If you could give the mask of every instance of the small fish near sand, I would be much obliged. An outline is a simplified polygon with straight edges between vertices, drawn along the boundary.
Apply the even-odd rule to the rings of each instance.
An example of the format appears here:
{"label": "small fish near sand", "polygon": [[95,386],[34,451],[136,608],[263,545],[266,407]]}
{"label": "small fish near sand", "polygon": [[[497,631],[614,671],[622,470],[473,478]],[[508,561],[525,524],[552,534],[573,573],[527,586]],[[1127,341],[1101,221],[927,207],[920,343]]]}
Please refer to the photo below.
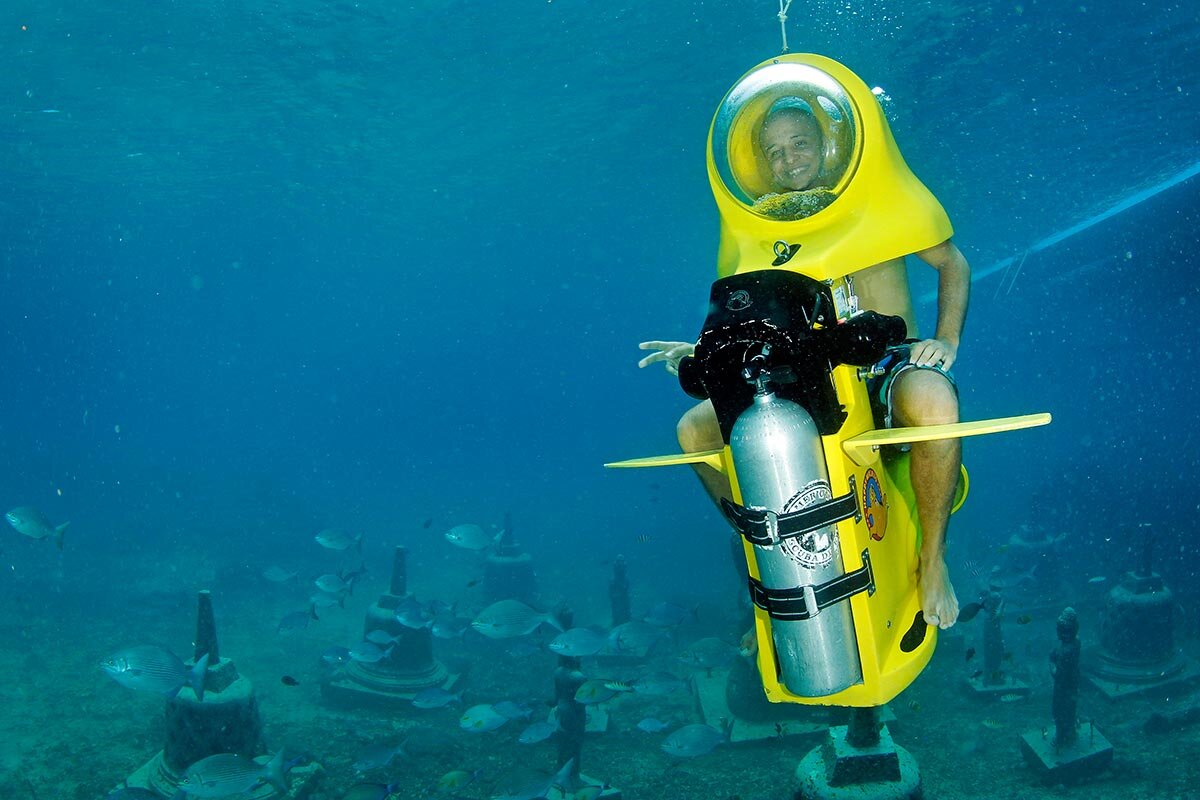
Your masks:
{"label": "small fish near sand", "polygon": [[546,648],[560,656],[575,657],[584,657],[596,655],[607,645],[607,636],[587,628],[573,628],[555,637]]}
{"label": "small fish near sand", "polygon": [[503,535],[503,531],[493,536],[489,536],[480,526],[472,524],[463,524],[454,527],[444,533],[444,538],[455,546],[472,551],[481,551],[486,550],[498,544]]}
{"label": "small fish near sand", "polygon": [[203,700],[205,675],[209,659],[206,653],[190,668],[175,654],[164,648],[152,644],[124,648],[103,661],[100,668],[114,680],[127,688],[175,697],[184,686],[190,686],[199,700]]}
{"label": "small fish near sand", "polygon": [[607,638],[607,650],[613,654],[636,653],[646,652],[664,636],[664,630],[649,623],[638,620],[633,620],[614,627],[609,632]]}
{"label": "small fish near sand", "polygon": [[390,657],[395,645],[391,645],[384,649],[369,641],[363,640],[350,649],[349,654],[351,659],[360,663],[372,664],[377,663]]}
{"label": "small fish near sand", "polygon": [[725,740],[725,734],[716,728],[705,724],[693,724],[682,727],[669,735],[662,745],[662,750],[669,755],[679,758],[689,758],[707,754]]}
{"label": "small fish near sand", "polygon": [[530,724],[518,737],[517,741],[521,744],[533,744],[545,741],[555,734],[559,729],[557,725],[553,723],[543,721]]}
{"label": "small fish near sand", "polygon": [[318,577],[313,583],[320,591],[330,595],[352,594],[353,588],[352,582],[348,582],[339,574],[325,574]]}
{"label": "small fish near sand", "polygon": [[482,772],[482,770],[477,770],[473,772],[469,772],[464,770],[454,770],[444,774],[435,784],[435,788],[439,791],[445,793],[455,792],[473,782]]}
{"label": "small fish near sand", "polygon": [[480,704],[467,709],[461,716],[459,722],[461,729],[471,732],[478,733],[496,730],[510,721],[509,717],[498,712],[489,704]]}
{"label": "small fish near sand", "polygon": [[357,552],[361,554],[362,550],[363,535],[352,536],[343,529],[335,528],[328,528],[319,532],[314,538],[319,545],[327,549],[344,552],[354,547]]}
{"label": "small fish near sand", "polygon": [[325,650],[322,654],[321,659],[326,663],[332,666],[337,667],[344,666],[353,660],[349,649],[341,646],[333,646]]}
{"label": "small fish near sand", "polygon": [[389,766],[397,756],[405,756],[402,743],[390,742],[376,742],[369,745],[357,754],[352,766],[356,773],[362,774]]}
{"label": "small fish near sand", "polygon": [[462,704],[462,692],[453,693],[442,688],[436,686],[426,688],[416,693],[412,701],[412,705],[417,708],[426,710],[446,707],[450,705]]}
{"label": "small fish near sand", "polygon": [[309,609],[292,612],[284,616],[277,625],[277,633],[288,633],[306,629],[309,625],[311,621],[319,620],[315,610],[315,605],[310,605]]}
{"label": "small fish near sand", "polygon": [[283,761],[283,750],[264,764],[243,756],[231,753],[216,754],[200,760],[187,768],[184,780],[179,787],[188,797],[209,798],[222,798],[246,793],[259,786],[269,784],[281,794],[286,795],[289,789],[286,778],[286,773],[290,766]]}
{"label": "small fish near sand", "polygon": [[471,623],[472,628],[485,636],[495,639],[512,638],[528,635],[532,633],[543,624],[547,624],[562,632],[563,628],[561,624],[552,614],[539,612],[515,599],[497,601],[484,609]]}
{"label": "small fish near sand", "polygon": [[298,573],[286,570],[276,565],[271,565],[262,572],[262,577],[268,581],[273,583],[280,584],[294,581],[298,581]]}
{"label": "small fish near sand", "polygon": [[659,733],[671,726],[667,723],[652,717],[647,717],[638,722],[636,726],[638,730],[652,734]]}
{"label": "small fish near sand", "polygon": [[579,704],[588,705],[605,702],[618,694],[620,690],[609,686],[611,682],[605,679],[590,679],[584,681],[575,692],[574,698]]}
{"label": "small fish near sand", "polygon": [[12,509],[6,513],[5,518],[12,528],[23,535],[36,540],[51,539],[59,550],[63,550],[63,535],[70,523],[66,522],[56,526],[52,525],[40,510],[32,507],[23,506]]}

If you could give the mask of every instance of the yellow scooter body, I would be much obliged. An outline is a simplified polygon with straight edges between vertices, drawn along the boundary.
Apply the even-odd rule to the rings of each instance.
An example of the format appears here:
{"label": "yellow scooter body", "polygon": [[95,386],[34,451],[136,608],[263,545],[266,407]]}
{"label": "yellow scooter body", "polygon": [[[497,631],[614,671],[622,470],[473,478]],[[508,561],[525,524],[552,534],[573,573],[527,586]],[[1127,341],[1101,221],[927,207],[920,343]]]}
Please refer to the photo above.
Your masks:
{"label": "yellow scooter body", "polygon": [[[875,94],[854,73],[836,61],[813,54],[793,54],[771,59],[750,70],[721,101],[709,132],[708,173],[722,222],[717,276],[771,268],[792,270],[818,280],[839,280],[856,271],[936,245],[949,239],[953,232],[945,210],[905,164]],[[865,468],[852,462],[842,447],[846,439],[875,429],[865,386],[854,367],[840,366],[833,372],[837,395],[849,415],[838,433],[822,438],[832,491],[838,497],[853,488],[858,493],[862,519],[837,523],[844,569],[847,573],[862,567],[861,553],[870,552],[876,591],[852,596],[851,602],[863,677],[862,682],[831,696],[811,698],[792,695],[779,680],[769,615],[756,608],[760,672],[770,701],[869,707],[886,703],[911,683],[929,661],[936,643],[936,628],[927,629],[916,648],[903,652],[899,642],[915,623],[924,628],[916,585],[917,556],[920,536],[905,457],[886,465],[881,458]],[[771,193],[772,177],[756,139],[770,108],[782,98],[800,98],[810,109],[822,132],[822,187],[835,197],[826,207],[800,219],[779,219],[765,211],[760,198]],[[741,503],[736,464],[729,460],[726,468],[737,501]],[[744,543],[751,576],[758,578],[754,546]],[[783,252],[794,253],[783,264],[777,262]]]}
{"label": "yellow scooter body", "polygon": [[[819,55],[795,54],[771,59],[748,71],[721,101],[709,132],[708,173],[721,218],[718,278],[763,269],[787,269],[830,284],[839,319],[853,311],[851,286],[843,279],[860,270],[946,242],[954,232],[942,206],[905,165],[876,96],[845,66]],[[914,680],[934,653],[937,629],[924,624],[916,582],[920,534],[906,453],[881,454],[879,445],[939,438],[954,438],[1048,424],[1049,414],[938,426],[937,430],[913,428],[876,432],[865,382],[855,366],[840,365],[831,372],[837,397],[847,415],[839,430],[821,438],[833,497],[855,491],[862,516],[836,522],[844,571],[861,569],[864,551],[869,554],[875,590],[852,595],[850,602],[863,680],[830,696],[805,697],[792,694],[780,680],[769,614],[755,607],[759,667],[767,698],[774,702],[867,707],[888,703]],[[795,98],[807,105],[822,132],[822,176],[817,190],[772,196],[772,175],[756,140],[772,105]],[[624,468],[704,463],[727,474],[737,503],[743,500],[730,447],[723,450],[640,459],[606,465]],[[815,198],[821,207],[799,215],[778,213],[798,197],[801,207]],[[750,576],[760,578],[754,545],[744,543]],[[964,501],[968,482],[964,469],[953,509]]]}

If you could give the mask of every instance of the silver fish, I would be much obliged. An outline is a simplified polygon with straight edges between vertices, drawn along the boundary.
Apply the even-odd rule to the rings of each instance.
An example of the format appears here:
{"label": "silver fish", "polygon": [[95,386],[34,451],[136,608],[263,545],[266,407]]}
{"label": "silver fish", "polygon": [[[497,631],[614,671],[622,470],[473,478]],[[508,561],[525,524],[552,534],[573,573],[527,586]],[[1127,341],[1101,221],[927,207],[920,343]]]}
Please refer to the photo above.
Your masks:
{"label": "silver fish", "polygon": [[606,636],[587,628],[572,628],[554,638],[547,646],[549,650],[561,656],[574,657],[583,657],[595,655],[606,646]]}
{"label": "silver fish", "polygon": [[314,538],[316,542],[327,549],[338,551],[346,551],[352,546],[361,554],[363,537],[362,533],[353,537],[344,530],[335,528],[321,530]]}
{"label": "silver fish", "polygon": [[668,736],[662,745],[662,750],[672,756],[682,758],[695,757],[709,753],[719,744],[726,740],[723,732],[711,726],[704,724],[691,724],[680,728]]}
{"label": "silver fish", "polygon": [[277,633],[286,633],[298,630],[306,629],[311,621],[319,619],[315,611],[315,605],[310,605],[310,609],[292,612],[286,615],[281,619],[277,626]]}
{"label": "silver fish", "polygon": [[634,620],[617,626],[610,630],[607,639],[607,648],[612,654],[641,653],[650,649],[664,634],[662,629],[643,621]]}
{"label": "silver fish", "polygon": [[364,640],[350,649],[350,656],[352,660],[362,663],[376,663],[389,657],[394,649],[394,645],[390,646],[385,650],[371,642]]}
{"label": "silver fish", "polygon": [[436,617],[432,622],[430,628],[432,635],[441,639],[452,639],[461,637],[470,626],[470,620],[459,618],[450,613]]}
{"label": "silver fish", "polygon": [[522,744],[532,744],[541,742],[550,738],[558,729],[557,725],[545,721],[533,723],[528,726],[518,737],[517,741]]}
{"label": "silver fish", "polygon": [[276,565],[272,565],[263,571],[262,576],[267,580],[274,583],[283,583],[296,580],[299,574],[295,572],[290,572]]}
{"label": "silver fish", "polygon": [[322,660],[331,665],[336,666],[342,666],[348,663],[352,660],[349,649],[339,646],[335,646],[327,649],[322,655]]}
{"label": "silver fish", "polygon": [[452,693],[440,687],[427,687],[416,693],[411,704],[416,708],[425,709],[441,708],[453,704],[462,704],[462,692]]}
{"label": "silver fish", "polygon": [[334,607],[345,608],[345,594],[331,594],[319,591],[310,596],[310,605],[315,608],[327,609]]}
{"label": "silver fish", "polygon": [[608,679],[590,679],[583,682],[576,691],[574,698],[577,702],[586,705],[605,702],[617,694],[618,690],[610,687]]}
{"label": "silver fish", "polygon": [[352,585],[347,583],[340,575],[330,574],[323,574],[314,581],[314,585],[322,592],[332,595],[347,594],[352,592]]}
{"label": "silver fish", "polygon": [[358,754],[352,766],[357,773],[364,773],[386,767],[394,760],[397,755],[404,755],[402,743],[389,743],[377,742],[369,745]]}
{"label": "silver fish", "polygon": [[484,609],[471,623],[474,629],[487,637],[497,639],[518,637],[530,634],[542,624],[548,624],[562,632],[562,626],[553,615],[536,611],[518,600],[510,599],[496,602]]}
{"label": "silver fish", "polygon": [[183,686],[190,686],[201,701],[204,694],[204,682],[209,655],[204,655],[189,669],[180,658],[164,648],[151,645],[129,647],[119,651],[102,662],[101,669],[118,683],[132,689],[163,694],[169,697],[175,697]]}
{"label": "silver fish", "polygon": [[636,727],[641,730],[647,733],[658,733],[667,729],[669,724],[652,717],[647,717],[638,722]]}
{"label": "silver fish", "polygon": [[461,716],[459,722],[462,729],[471,732],[486,732],[498,729],[509,721],[508,717],[497,712],[490,704],[480,704],[467,709]]}
{"label": "silver fish", "polygon": [[9,524],[20,534],[35,539],[52,539],[60,551],[63,547],[63,535],[70,523],[67,522],[57,526],[52,525],[39,509],[31,507],[17,507],[7,512],[5,517]]}
{"label": "silver fish", "polygon": [[410,596],[401,600],[394,612],[395,619],[407,628],[416,629],[426,628],[432,626],[432,617],[428,610],[412,597]]}
{"label": "silver fish", "polygon": [[558,726],[552,722],[535,722],[522,731],[520,736],[517,736],[517,741],[524,745],[536,745],[540,741],[545,741],[553,736],[558,730]]}
{"label": "silver fish", "polygon": [[221,798],[244,794],[263,784],[269,784],[285,795],[288,791],[286,776],[287,765],[283,762],[283,750],[263,765],[252,759],[230,753],[220,753],[200,760],[187,768],[184,781],[179,787],[186,795],[202,798]]}
{"label": "silver fish", "polygon": [[386,631],[382,629],[373,629],[365,635],[365,640],[382,647],[397,643],[399,641],[399,637],[391,635]]}
{"label": "silver fish", "polygon": [[474,551],[485,550],[492,547],[498,543],[503,535],[503,531],[493,537],[484,532],[480,526],[472,524],[464,524],[453,527],[444,534],[446,540],[459,547]]}

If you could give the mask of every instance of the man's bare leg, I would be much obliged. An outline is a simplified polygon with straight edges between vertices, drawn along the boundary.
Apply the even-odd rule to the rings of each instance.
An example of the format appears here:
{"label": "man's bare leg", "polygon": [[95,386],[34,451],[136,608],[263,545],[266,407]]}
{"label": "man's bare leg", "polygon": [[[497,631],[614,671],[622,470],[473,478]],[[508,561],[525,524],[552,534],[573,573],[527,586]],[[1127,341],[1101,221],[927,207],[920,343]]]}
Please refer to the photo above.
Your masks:
{"label": "man's bare leg", "polygon": [[[677,438],[684,453],[692,453],[718,449],[724,446],[718,421],[711,400],[705,400],[687,411],[677,424]],[[732,500],[732,490],[727,476],[704,464],[698,464],[693,466],[706,492],[718,507],[722,498]]]}
{"label": "man's bare leg", "polygon": [[[945,563],[946,535],[950,512],[961,468],[961,445],[958,439],[914,443],[911,452],[910,471],[922,533],[918,576],[920,596],[927,623],[947,629],[957,621],[959,606]],[[904,426],[945,424],[958,422],[958,403],[954,388],[944,376],[933,370],[911,369],[897,377],[893,395],[894,409],[899,422]]]}

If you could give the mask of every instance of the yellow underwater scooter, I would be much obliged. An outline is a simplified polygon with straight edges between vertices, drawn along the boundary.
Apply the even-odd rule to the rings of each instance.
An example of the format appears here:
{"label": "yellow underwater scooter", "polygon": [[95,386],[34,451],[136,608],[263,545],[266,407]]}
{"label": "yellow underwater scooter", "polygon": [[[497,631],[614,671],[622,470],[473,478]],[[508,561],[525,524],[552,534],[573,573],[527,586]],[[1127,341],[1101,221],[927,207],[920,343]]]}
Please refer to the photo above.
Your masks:
{"label": "yellow underwater scooter", "polygon": [[[886,704],[915,679],[933,655],[937,631],[924,623],[916,582],[920,534],[906,453],[892,452],[888,445],[977,435],[1048,424],[1049,413],[918,428],[876,429],[865,386],[872,369],[906,335],[904,320],[858,309],[850,276],[856,271],[940,244],[953,232],[942,206],[905,165],[875,95],[854,73],[835,61],[812,54],[793,54],[764,61],[741,78],[719,105],[709,135],[708,172],[722,221],[717,282],[712,285],[709,314],[694,353],[679,364],[680,385],[693,397],[712,400],[726,445],[720,450],[620,461],[605,466],[626,468],[704,463],[729,477],[735,502],[722,504],[728,519],[742,535],[755,611],[759,669],[769,701],[865,707]],[[823,188],[772,195],[771,175],[754,142],[769,109],[782,98],[801,98],[822,128]],[[961,506],[968,488],[964,469],[953,509]]]}

